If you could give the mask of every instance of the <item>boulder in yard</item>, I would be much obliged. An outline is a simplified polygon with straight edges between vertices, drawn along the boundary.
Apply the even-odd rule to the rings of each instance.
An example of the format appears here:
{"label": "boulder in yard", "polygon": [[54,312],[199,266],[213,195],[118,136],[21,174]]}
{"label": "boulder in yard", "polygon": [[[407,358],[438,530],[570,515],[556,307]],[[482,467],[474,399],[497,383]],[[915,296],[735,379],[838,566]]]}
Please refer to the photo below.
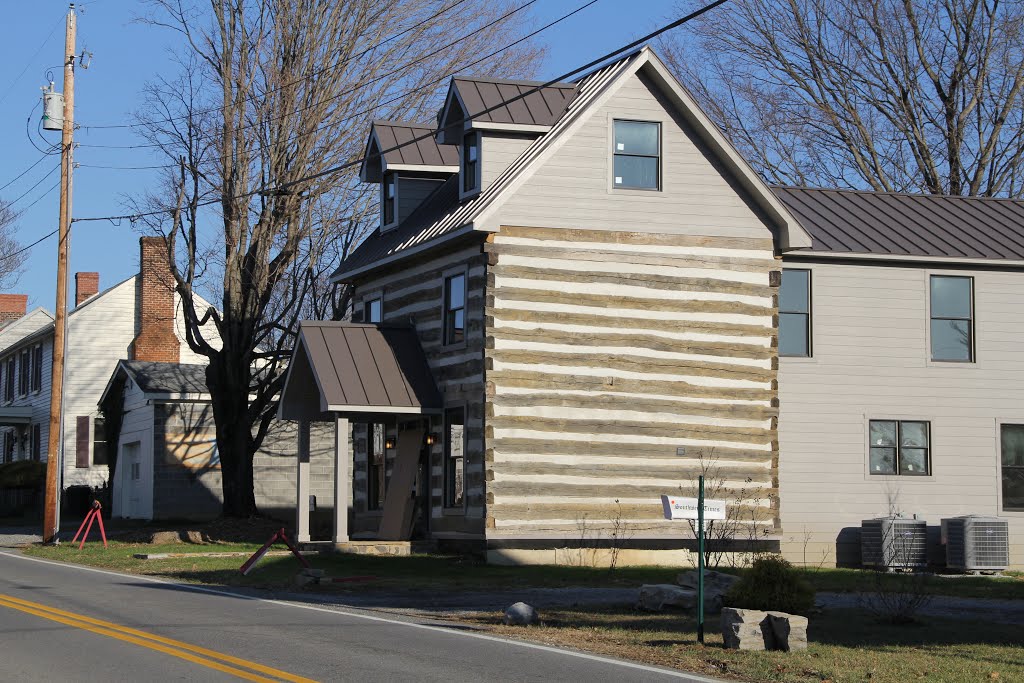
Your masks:
{"label": "boulder in yard", "polygon": [[808,618],[781,612],[771,611],[767,613],[767,619],[773,638],[773,649],[788,651],[807,649],[807,634]]}
{"label": "boulder in yard", "polygon": [[532,606],[523,602],[517,602],[505,609],[503,623],[509,625],[527,626],[535,624],[539,622],[539,615],[536,609]]}
{"label": "boulder in yard", "polygon": [[[740,580],[740,576],[709,570],[705,570],[704,577],[705,591],[705,595],[714,594],[720,595],[726,593],[734,584]],[[697,570],[680,573],[677,577],[676,583],[680,586],[692,590],[696,590],[698,586],[698,580],[699,574]]]}
{"label": "boulder in yard", "polygon": [[683,610],[696,608],[697,600],[696,592],[682,588],[673,584],[648,584],[640,587],[638,608],[650,611],[662,611],[668,608]]}
{"label": "boulder in yard", "polygon": [[295,576],[294,581],[295,584],[300,587],[312,584],[319,584],[321,580],[325,575],[325,571],[321,569],[308,568],[304,568]]}
{"label": "boulder in yard", "polygon": [[721,616],[721,624],[724,646],[728,649],[751,650],[761,650],[770,649],[774,641],[767,623],[767,613],[763,611],[733,608],[723,608]]}

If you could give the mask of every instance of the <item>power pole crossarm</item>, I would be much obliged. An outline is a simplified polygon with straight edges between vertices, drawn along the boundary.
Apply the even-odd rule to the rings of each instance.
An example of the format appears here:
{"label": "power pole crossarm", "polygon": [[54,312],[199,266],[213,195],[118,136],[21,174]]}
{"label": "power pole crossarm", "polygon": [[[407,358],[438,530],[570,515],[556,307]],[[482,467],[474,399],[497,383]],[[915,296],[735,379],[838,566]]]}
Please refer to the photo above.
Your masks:
{"label": "power pole crossarm", "polygon": [[61,154],[61,180],[56,299],[52,356],[51,393],[45,490],[45,501],[43,537],[44,542],[52,542],[58,531],[58,480],[63,461],[62,452],[63,448],[62,439],[63,384],[65,357],[67,275],[72,189],[72,163],[74,120],[74,71],[76,44],[76,20],[75,7],[72,2],[67,15],[64,66],[64,103]]}

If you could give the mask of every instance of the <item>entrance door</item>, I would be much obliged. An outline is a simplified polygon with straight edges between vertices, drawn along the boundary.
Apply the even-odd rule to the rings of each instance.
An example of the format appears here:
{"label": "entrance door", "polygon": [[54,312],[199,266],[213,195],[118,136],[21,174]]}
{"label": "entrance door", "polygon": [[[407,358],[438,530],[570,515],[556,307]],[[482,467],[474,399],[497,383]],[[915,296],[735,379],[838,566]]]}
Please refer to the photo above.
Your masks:
{"label": "entrance door", "polygon": [[125,518],[140,518],[142,514],[141,505],[142,493],[141,461],[140,454],[141,442],[133,442],[122,446],[121,460],[118,466],[121,473],[121,516]]}

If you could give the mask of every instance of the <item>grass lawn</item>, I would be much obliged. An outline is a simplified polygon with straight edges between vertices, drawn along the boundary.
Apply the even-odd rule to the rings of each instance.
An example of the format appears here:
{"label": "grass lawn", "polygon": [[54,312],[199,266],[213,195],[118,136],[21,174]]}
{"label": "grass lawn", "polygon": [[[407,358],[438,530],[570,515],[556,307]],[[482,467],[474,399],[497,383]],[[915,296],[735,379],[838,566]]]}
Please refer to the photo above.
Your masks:
{"label": "grass lawn", "polygon": [[[318,586],[317,590],[347,592],[357,590],[435,590],[439,589],[490,590],[526,588],[589,587],[637,587],[646,583],[673,583],[680,569],[665,567],[625,567],[612,570],[599,568],[556,566],[525,566],[513,567],[490,565],[462,556],[420,555],[406,557],[339,555],[307,556],[311,564],[333,577],[374,576],[373,581]],[[24,551],[33,556],[143,574],[159,575],[190,582],[280,588],[288,586],[300,567],[291,556],[265,558],[246,578],[238,570],[245,557],[214,558],[189,557],[160,560],[139,560],[132,557],[135,553],[165,553],[255,551],[260,545],[255,543],[181,544],[153,545],[112,541],[106,551],[100,543],[91,542],[81,551],[69,544],[54,547],[32,546]],[[943,595],[1024,600],[1024,576],[1018,573],[1011,578],[970,577],[932,578],[928,585],[929,591]],[[807,569],[801,571],[817,591],[852,592],[871,589],[877,576],[874,572],[850,569]],[[895,588],[910,578],[902,574],[881,577]]]}
{"label": "grass lawn", "polygon": [[745,652],[723,649],[717,617],[708,617],[705,646],[697,645],[695,619],[678,615],[640,613],[627,608],[617,609],[603,608],[599,611],[544,610],[541,625],[525,628],[500,626],[496,614],[478,614],[459,617],[493,633],[696,672],[711,676],[752,681],[806,682],[811,681],[897,683],[920,680],[935,683],[963,683],[973,681],[1024,681],[1024,650],[1020,643],[1018,627],[986,623],[928,619],[922,625],[898,626],[880,624],[858,610],[834,610],[812,617],[809,630],[810,646],[806,652]]}

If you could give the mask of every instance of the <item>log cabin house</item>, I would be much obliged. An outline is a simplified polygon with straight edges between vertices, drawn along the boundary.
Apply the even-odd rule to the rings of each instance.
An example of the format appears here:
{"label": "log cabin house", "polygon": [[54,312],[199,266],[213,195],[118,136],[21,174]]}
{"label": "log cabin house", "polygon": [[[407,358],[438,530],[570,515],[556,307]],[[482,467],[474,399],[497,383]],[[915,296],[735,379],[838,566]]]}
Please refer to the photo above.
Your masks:
{"label": "log cabin house", "polygon": [[[1024,266],[1024,210],[1021,203],[768,187],[647,47],[569,84],[454,77],[435,125],[374,121],[360,178],[381,186],[381,225],[339,267],[332,277],[355,287],[353,323],[304,322],[281,400],[282,418],[336,424],[335,496],[351,503],[334,514],[334,542],[353,549],[363,543],[427,541],[484,550],[493,562],[602,563],[615,546],[619,563],[686,562],[693,536],[688,525],[663,520],[659,494],[692,492],[699,473],[708,475],[711,496],[728,500],[731,520],[718,528],[731,549],[779,549],[795,561],[841,561],[861,520],[897,510],[929,519],[968,513],[1010,516],[1014,564],[1024,564],[1024,427],[1021,271]],[[311,486],[300,435],[298,536],[310,536],[301,503]]]}

